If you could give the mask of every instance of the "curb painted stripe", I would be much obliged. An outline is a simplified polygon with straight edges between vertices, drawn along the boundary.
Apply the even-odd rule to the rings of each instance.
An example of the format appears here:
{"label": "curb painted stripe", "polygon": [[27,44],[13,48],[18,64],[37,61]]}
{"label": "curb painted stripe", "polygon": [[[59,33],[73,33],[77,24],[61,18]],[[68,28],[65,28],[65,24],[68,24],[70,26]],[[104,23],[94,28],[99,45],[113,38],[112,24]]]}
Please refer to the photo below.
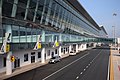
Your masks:
{"label": "curb painted stripe", "polygon": [[108,69],[108,71],[107,80],[110,80],[110,59],[109,57]]}
{"label": "curb painted stripe", "polygon": [[111,47],[110,50],[110,80],[114,80],[114,74],[113,65],[113,61]]}

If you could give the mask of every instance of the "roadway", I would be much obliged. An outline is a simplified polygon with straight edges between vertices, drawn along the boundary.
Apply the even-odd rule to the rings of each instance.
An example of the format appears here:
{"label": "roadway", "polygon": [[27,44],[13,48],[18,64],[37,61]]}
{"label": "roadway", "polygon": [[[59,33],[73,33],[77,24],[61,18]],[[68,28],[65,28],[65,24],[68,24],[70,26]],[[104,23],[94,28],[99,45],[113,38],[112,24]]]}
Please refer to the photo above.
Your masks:
{"label": "roadway", "polygon": [[85,51],[79,53],[75,56],[71,56],[63,59],[59,62],[55,64],[48,64],[43,66],[29,71],[18,75],[10,78],[6,80],[107,80],[108,71],[108,67],[109,59],[110,49],[106,48],[100,48],[98,49],[93,49]]}

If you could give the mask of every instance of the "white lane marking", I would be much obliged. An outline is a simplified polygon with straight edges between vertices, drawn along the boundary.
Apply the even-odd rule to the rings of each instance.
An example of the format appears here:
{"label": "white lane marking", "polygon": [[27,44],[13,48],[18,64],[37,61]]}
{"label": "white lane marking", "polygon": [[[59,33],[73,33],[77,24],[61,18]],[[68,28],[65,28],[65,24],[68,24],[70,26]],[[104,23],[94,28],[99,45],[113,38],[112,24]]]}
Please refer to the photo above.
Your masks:
{"label": "white lane marking", "polygon": [[84,71],[86,70],[85,68]]}
{"label": "white lane marking", "polygon": [[78,76],[75,78],[78,79],[80,77]]}
{"label": "white lane marking", "polygon": [[85,67],[87,68],[83,70],[85,71],[88,67],[89,65],[90,66],[93,61],[99,56],[102,51],[102,49],[100,53],[99,51],[99,54],[96,56],[95,57],[88,65],[88,66]]}
{"label": "white lane marking", "polygon": [[88,66],[85,67],[88,68]]}
{"label": "white lane marking", "polygon": [[84,72],[79,73],[82,75],[83,73]]}
{"label": "white lane marking", "polygon": [[61,71],[74,63],[83,58],[89,54],[91,54],[89,53],[87,54],[86,54],[83,56],[70,63],[62,68],[58,70],[46,77],[41,80],[45,80],[57,73]]}
{"label": "white lane marking", "polygon": [[109,75],[110,69],[110,59],[109,57],[108,69],[108,71],[107,80],[111,80],[109,79],[110,73]]}
{"label": "white lane marking", "polygon": [[88,65],[87,67],[86,65],[86,69],[83,69],[85,70],[79,74],[81,74],[82,76],[83,72],[91,65],[90,63],[94,61],[100,54],[102,51],[102,49],[100,53],[99,51],[99,54],[96,56],[95,57]]}

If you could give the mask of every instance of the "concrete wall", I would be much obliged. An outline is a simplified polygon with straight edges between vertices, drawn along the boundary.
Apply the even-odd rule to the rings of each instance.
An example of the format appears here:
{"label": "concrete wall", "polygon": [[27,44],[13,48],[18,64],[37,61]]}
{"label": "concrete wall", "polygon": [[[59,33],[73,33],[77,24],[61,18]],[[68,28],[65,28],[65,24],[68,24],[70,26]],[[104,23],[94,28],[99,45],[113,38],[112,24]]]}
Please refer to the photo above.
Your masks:
{"label": "concrete wall", "polygon": [[[14,58],[20,59],[20,67],[21,67],[31,64],[31,56],[35,56],[35,62],[41,62],[42,58],[42,49],[38,50],[24,50],[16,51],[12,52],[12,55],[16,57]],[[45,54],[44,52],[45,56],[44,55],[45,58],[44,57],[45,60],[45,61],[50,59],[52,56],[53,53],[53,56],[57,56],[58,55],[63,56],[69,54],[70,50],[70,45],[65,45],[67,46],[61,46],[61,50],[58,48],[60,47],[52,48],[54,47],[50,48],[51,47],[45,48]],[[85,44],[79,44],[78,46],[78,43],[76,47],[75,47],[77,50],[77,52],[86,50],[87,48],[87,44],[83,43]],[[0,73],[6,71],[4,70],[7,68],[3,67],[3,58],[7,56],[5,55],[0,55]],[[28,61],[24,61],[24,54],[28,54]],[[41,52],[41,58],[38,58],[38,52]],[[12,64],[12,68],[14,69],[14,61]],[[72,51],[73,46],[71,43],[71,49]],[[33,55],[30,54],[33,52],[35,52],[35,54]],[[59,52],[60,50],[62,52]]]}

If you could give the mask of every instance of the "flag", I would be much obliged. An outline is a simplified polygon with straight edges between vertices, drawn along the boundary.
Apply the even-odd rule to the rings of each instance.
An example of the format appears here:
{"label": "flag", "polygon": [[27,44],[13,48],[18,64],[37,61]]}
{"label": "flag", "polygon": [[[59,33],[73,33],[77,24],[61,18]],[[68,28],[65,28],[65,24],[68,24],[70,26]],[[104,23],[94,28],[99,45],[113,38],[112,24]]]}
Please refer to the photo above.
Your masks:
{"label": "flag", "polygon": [[59,45],[59,43],[56,36],[56,39],[54,43],[53,47],[58,47]]}
{"label": "flag", "polygon": [[41,39],[41,35],[38,36],[38,41],[37,41],[35,46],[33,50],[37,50],[42,48]]}

